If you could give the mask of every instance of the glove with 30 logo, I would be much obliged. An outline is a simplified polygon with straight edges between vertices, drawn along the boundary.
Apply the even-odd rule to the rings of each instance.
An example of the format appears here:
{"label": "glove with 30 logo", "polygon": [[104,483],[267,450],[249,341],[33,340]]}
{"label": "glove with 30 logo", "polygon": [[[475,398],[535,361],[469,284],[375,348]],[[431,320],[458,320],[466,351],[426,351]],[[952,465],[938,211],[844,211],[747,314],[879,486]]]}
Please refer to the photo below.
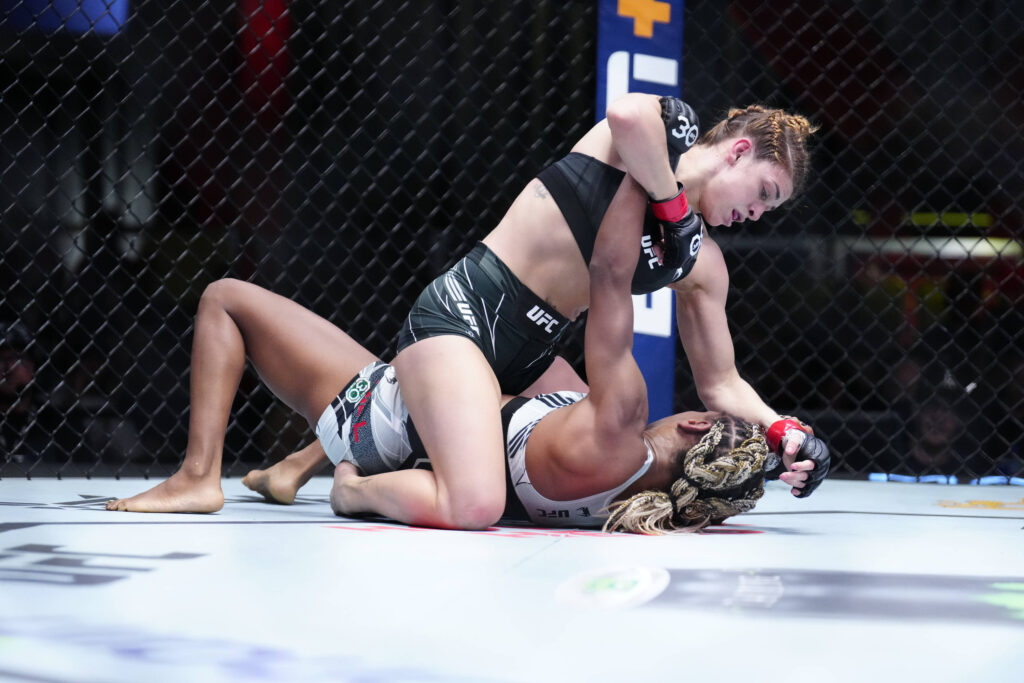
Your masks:
{"label": "glove with 30 logo", "polygon": [[694,109],[677,97],[663,97],[659,100],[661,107],[662,119],[665,125],[667,142],[669,153],[678,155],[684,153],[695,144],[699,136],[699,121]]}

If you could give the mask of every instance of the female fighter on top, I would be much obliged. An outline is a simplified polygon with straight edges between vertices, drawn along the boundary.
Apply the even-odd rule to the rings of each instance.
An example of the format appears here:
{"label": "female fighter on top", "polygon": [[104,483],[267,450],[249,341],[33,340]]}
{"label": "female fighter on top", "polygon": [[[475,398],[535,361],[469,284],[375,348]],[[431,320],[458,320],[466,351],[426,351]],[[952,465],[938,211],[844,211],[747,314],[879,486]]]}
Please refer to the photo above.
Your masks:
{"label": "female fighter on top", "polygon": [[[632,353],[633,313],[630,285],[640,249],[641,226],[638,221],[619,221],[619,216],[633,214],[647,202],[640,187],[628,176],[612,200],[596,238],[589,268],[590,310],[583,343],[589,386],[589,394],[562,391],[525,398],[502,397],[507,490],[504,516],[551,526],[592,526],[607,521],[606,528],[651,533],[698,529],[711,522],[751,509],[762,494],[768,448],[760,427],[720,413],[682,413],[647,425],[646,385]],[[358,508],[358,489],[369,479],[358,475],[382,471],[378,452],[366,453],[374,425],[364,424],[363,444],[351,438],[351,426],[380,417],[365,409],[361,417],[352,417],[341,431],[346,438],[334,439],[337,427],[317,431],[322,444],[337,458],[331,508],[341,514],[376,511]],[[802,489],[810,462],[795,464],[799,471],[786,474]],[[398,452],[406,461],[426,454]]]}
{"label": "female fighter on top", "polygon": [[[640,224],[631,220],[616,226],[616,218],[646,202],[641,189],[630,179],[617,192],[596,241],[590,268],[591,309],[585,336],[585,358],[591,385],[589,395],[560,391],[530,398],[504,396],[501,414],[506,430],[508,489],[505,517],[551,526],[595,526],[644,533],[695,530],[752,508],[762,494],[768,448],[760,428],[728,415],[688,412],[647,424],[646,386],[631,352],[633,310],[629,287],[639,249]],[[403,405],[393,369],[371,355],[339,329],[296,304],[251,284],[228,280],[213,283],[203,295],[196,321],[196,343],[193,353],[195,386],[193,411],[217,420],[194,423],[189,443],[211,442],[222,437],[247,351],[263,380],[284,400],[302,412],[317,433],[337,467],[331,499],[334,510],[352,512],[346,499],[363,478],[357,475],[415,466],[426,459]],[[799,490],[803,486],[812,463],[805,460],[781,476]],[[339,395],[336,387],[355,374]],[[314,407],[331,403],[323,413]]]}
{"label": "female fighter on top", "polygon": [[[589,306],[588,265],[597,228],[627,171],[654,198],[621,220],[645,224],[646,253],[640,255],[633,278],[634,292],[653,291],[667,284],[676,290],[678,329],[704,406],[765,426],[772,453],[814,462],[807,486],[798,495],[808,495],[827,473],[827,448],[795,421],[783,419],[738,374],[725,313],[728,274],[721,252],[707,236],[696,210],[713,226],[754,219],[790,198],[804,181],[807,170],[806,138],[814,131],[805,118],[755,106],[734,111],[697,141],[696,115],[678,99],[635,94],[613,103],[606,118],[582,138],[568,155],[527,185],[496,228],[474,250],[422,292],[403,328],[393,364],[409,411],[434,470],[404,470],[366,477],[345,496],[345,505],[414,524],[451,528],[483,528],[497,520],[504,508],[504,472],[500,396],[530,387],[539,391],[567,386],[567,364],[552,366],[553,346],[569,323]],[[171,478],[151,490],[114,504],[115,509],[158,511],[195,509],[180,503],[180,496],[203,488],[214,503],[219,493],[219,453],[190,457]],[[663,260],[655,255],[660,240]]]}

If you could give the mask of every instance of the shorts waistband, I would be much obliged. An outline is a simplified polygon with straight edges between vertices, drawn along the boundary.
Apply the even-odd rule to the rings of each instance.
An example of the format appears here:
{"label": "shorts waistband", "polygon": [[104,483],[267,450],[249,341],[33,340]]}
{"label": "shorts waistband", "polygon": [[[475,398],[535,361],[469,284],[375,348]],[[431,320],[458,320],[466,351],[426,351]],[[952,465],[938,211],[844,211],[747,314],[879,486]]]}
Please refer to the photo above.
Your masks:
{"label": "shorts waistband", "polygon": [[515,309],[512,316],[517,323],[517,327],[531,338],[546,342],[553,342],[559,339],[569,324],[570,320],[522,283],[519,279],[499,257],[483,243],[479,241],[466,257],[482,268],[498,275],[502,278],[503,289],[513,295]]}

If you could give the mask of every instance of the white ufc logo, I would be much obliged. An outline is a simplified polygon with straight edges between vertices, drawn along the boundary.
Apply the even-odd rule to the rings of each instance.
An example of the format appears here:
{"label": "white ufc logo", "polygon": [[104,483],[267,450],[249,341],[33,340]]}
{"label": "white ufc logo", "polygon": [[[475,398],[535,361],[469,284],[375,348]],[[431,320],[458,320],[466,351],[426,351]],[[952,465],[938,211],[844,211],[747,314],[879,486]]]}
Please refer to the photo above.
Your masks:
{"label": "white ufc logo", "polygon": [[474,334],[479,335],[479,329],[477,325],[476,320],[469,305],[464,302],[458,302],[457,306],[464,320],[470,327]]}
{"label": "white ufc logo", "polygon": [[553,317],[535,304],[532,309],[527,313],[527,317],[539,326],[543,327],[547,333],[552,333],[552,326],[559,324]]}

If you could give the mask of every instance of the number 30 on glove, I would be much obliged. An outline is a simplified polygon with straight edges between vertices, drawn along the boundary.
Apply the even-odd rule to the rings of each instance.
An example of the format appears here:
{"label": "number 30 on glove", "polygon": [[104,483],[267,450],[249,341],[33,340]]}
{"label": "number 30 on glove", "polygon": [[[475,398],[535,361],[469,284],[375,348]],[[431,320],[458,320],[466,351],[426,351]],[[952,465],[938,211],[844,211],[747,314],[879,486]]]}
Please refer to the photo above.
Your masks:
{"label": "number 30 on glove", "polygon": [[794,418],[784,418],[771,424],[765,434],[770,451],[778,457],[778,463],[765,474],[770,479],[776,479],[787,470],[782,460],[787,440],[797,438],[803,440],[796,454],[796,462],[810,460],[814,462],[814,468],[808,472],[807,480],[797,497],[802,498],[810,496],[824,479],[830,469],[830,451],[823,441],[814,436],[810,427]]}

